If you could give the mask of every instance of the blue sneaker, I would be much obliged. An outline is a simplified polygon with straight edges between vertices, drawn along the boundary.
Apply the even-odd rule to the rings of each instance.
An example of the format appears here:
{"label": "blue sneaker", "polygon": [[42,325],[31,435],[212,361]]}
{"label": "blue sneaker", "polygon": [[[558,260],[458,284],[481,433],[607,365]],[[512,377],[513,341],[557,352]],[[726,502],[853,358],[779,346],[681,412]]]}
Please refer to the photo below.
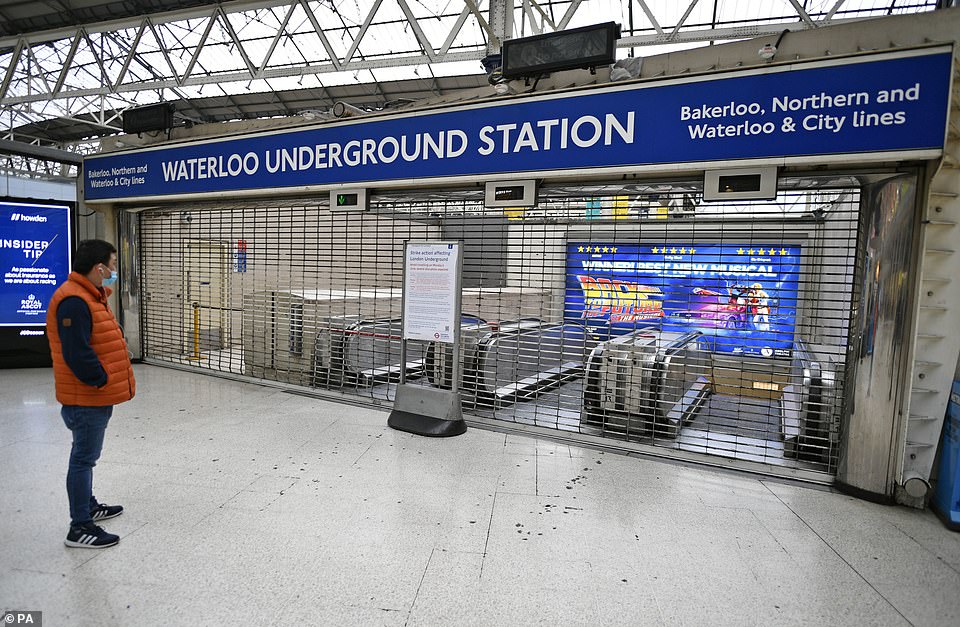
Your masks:
{"label": "blue sneaker", "polygon": [[107,532],[95,524],[91,522],[80,526],[71,526],[70,530],[64,542],[67,547],[100,549],[116,545],[119,541],[119,536]]}
{"label": "blue sneaker", "polygon": [[91,519],[95,521],[100,521],[117,517],[123,512],[123,507],[118,505],[113,506],[102,504],[98,504],[96,508],[91,513]]}

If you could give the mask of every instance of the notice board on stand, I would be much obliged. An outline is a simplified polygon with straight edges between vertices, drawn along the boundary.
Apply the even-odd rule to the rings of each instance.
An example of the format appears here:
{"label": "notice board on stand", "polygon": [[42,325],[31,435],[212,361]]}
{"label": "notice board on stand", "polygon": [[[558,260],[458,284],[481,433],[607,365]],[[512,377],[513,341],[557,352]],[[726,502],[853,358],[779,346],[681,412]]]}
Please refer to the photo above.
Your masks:
{"label": "notice board on stand", "polygon": [[387,424],[396,429],[432,437],[444,437],[462,434],[467,429],[461,413],[459,389],[461,364],[457,354],[459,348],[462,280],[462,242],[418,242],[408,241],[405,246],[401,351],[401,363],[406,364],[406,342],[420,341],[454,345],[452,385],[450,390],[407,384],[403,367],[392,410]]}

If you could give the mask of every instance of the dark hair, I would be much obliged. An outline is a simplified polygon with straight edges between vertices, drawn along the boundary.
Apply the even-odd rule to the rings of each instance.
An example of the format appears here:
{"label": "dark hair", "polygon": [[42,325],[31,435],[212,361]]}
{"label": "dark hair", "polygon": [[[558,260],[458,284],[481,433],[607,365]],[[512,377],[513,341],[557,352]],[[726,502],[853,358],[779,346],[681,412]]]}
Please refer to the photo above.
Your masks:
{"label": "dark hair", "polygon": [[117,252],[116,248],[110,243],[103,240],[92,239],[79,242],[73,258],[72,267],[73,271],[86,275],[98,264],[103,264],[109,266],[112,254]]}

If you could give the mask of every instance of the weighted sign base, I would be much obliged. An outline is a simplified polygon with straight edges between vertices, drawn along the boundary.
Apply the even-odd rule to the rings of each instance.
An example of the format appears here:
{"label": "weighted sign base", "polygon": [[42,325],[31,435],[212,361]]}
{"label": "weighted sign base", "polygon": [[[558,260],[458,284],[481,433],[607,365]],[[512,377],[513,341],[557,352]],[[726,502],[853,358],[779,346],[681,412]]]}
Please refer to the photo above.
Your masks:
{"label": "weighted sign base", "polygon": [[449,437],[459,435],[465,432],[467,428],[462,416],[459,394],[448,390],[401,384],[397,389],[393,410],[388,419],[388,426],[395,429],[429,437]]}

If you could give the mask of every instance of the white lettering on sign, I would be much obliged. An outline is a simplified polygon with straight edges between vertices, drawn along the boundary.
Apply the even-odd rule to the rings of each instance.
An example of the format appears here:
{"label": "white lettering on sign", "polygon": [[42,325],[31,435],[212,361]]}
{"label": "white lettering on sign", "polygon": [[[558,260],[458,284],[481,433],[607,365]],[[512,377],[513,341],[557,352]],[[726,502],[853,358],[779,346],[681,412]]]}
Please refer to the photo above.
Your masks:
{"label": "white lettering on sign", "polygon": [[[618,144],[632,145],[636,139],[634,110],[621,114],[585,115],[575,119],[559,118],[482,127],[473,141],[464,130],[454,129],[384,137],[377,139],[367,137],[341,142],[333,142],[269,149],[262,154],[251,152],[245,154],[213,155],[160,162],[165,183],[256,175],[262,171],[273,174],[340,168],[350,168],[392,163],[398,160],[414,163],[420,161],[458,158],[471,149],[480,156],[503,154],[566,150]],[[90,170],[87,175],[93,187],[129,187],[143,183],[136,175],[118,174],[113,170]],[[141,168],[123,168],[137,171]]]}

